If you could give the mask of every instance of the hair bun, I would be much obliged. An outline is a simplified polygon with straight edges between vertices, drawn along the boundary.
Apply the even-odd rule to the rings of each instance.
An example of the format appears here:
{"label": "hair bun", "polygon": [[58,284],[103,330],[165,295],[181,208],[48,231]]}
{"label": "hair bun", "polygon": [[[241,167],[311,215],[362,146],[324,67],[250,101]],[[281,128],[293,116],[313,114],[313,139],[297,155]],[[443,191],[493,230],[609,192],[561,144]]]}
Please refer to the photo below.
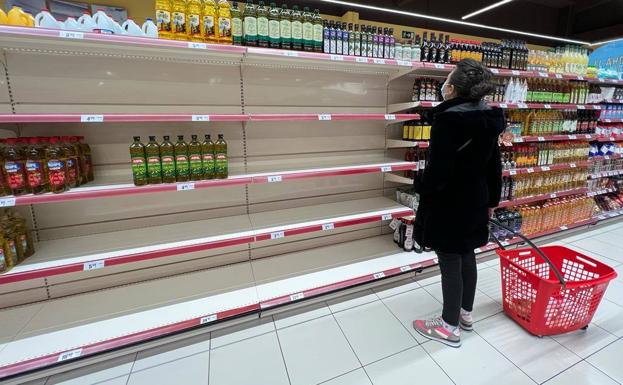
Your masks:
{"label": "hair bun", "polygon": [[490,81],[492,77],[492,73],[483,64],[472,59],[463,59],[458,63],[449,80],[449,81],[455,88],[457,96],[465,98],[479,100],[494,91],[495,87]]}

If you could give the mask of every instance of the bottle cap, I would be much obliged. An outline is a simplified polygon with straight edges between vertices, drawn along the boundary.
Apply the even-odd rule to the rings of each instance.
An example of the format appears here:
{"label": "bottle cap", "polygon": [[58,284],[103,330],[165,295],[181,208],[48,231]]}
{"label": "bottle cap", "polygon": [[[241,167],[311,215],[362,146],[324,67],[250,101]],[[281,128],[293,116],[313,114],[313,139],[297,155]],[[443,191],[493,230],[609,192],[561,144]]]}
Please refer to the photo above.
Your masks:
{"label": "bottle cap", "polygon": [[57,137],[50,137],[49,142],[52,144],[56,144],[59,140],[59,138]]}
{"label": "bottle cap", "polygon": [[167,141],[170,139],[170,136],[166,135],[167,136],[163,136],[163,138],[166,142]]}
{"label": "bottle cap", "polygon": [[182,141],[184,140],[184,136],[183,135],[179,135],[177,136],[178,140],[178,141]]}
{"label": "bottle cap", "polygon": [[196,135],[191,135],[192,140],[196,140],[198,136]]}
{"label": "bottle cap", "polygon": [[133,137],[134,141],[138,141],[136,142],[140,141],[140,136],[135,136]]}

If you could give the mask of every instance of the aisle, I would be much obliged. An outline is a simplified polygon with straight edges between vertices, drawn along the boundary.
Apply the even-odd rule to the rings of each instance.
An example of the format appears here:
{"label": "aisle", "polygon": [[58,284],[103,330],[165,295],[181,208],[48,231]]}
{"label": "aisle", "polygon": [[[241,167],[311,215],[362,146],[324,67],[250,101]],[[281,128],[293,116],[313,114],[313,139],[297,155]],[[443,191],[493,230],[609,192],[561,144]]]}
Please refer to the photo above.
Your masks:
{"label": "aisle", "polygon": [[46,379],[28,385],[88,385],[167,385],[171,384],[198,385],[396,385],[420,383],[433,385],[450,384],[463,385],[496,384],[503,378],[505,384],[589,384],[610,385],[623,384],[623,370],[619,359],[623,354],[623,242],[623,222],[565,239],[560,241],[618,268],[619,278],[612,282],[593,322],[587,331],[540,339],[530,336],[501,313],[499,274],[497,260],[479,265],[479,283],[475,309],[475,333],[463,333],[462,349],[453,349],[425,340],[414,332],[410,325],[413,318],[429,316],[441,310],[441,291],[438,277],[370,290],[362,294],[329,301],[296,311],[263,318],[250,324],[199,336]]}

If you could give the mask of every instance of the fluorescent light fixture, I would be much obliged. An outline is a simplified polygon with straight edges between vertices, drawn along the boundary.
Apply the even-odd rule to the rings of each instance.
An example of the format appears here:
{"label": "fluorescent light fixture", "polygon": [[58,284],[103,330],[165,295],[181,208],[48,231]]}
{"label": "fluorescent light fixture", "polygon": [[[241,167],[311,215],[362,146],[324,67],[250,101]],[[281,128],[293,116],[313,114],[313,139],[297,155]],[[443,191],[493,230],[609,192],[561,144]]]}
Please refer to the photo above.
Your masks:
{"label": "fluorescent light fixture", "polygon": [[595,46],[602,45],[614,42],[621,41],[623,40],[623,37],[619,38],[617,38],[609,40],[599,42],[591,43],[590,42],[589,46]]}
{"label": "fluorescent light fixture", "polygon": [[474,16],[488,11],[508,3],[512,2],[514,0],[503,0],[486,7],[469,14],[462,17],[461,19],[464,20]]}
{"label": "fluorescent light fixture", "polygon": [[498,31],[526,36],[530,36],[549,40],[584,45],[589,45],[589,42],[569,39],[558,37],[520,31],[509,29],[501,28],[480,24],[445,18],[410,12],[355,3],[338,0],[318,0],[322,2],[346,6],[348,7],[361,8],[377,11],[403,15],[408,16],[443,22],[468,26],[478,28]]}

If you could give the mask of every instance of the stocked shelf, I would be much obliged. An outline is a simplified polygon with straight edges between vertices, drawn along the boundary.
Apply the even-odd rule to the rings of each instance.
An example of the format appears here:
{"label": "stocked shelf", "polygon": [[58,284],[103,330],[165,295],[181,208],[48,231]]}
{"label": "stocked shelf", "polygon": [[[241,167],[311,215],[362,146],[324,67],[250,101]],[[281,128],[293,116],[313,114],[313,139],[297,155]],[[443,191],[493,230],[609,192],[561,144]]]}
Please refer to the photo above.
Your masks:
{"label": "stocked shelf", "polygon": [[428,148],[429,146],[429,142],[422,142],[402,140],[389,139],[387,140],[386,141],[386,147],[389,148],[412,148],[410,147]]}
{"label": "stocked shelf", "polygon": [[587,194],[587,196],[592,197],[603,195],[615,192],[618,190],[614,188],[609,188],[607,189],[603,189],[596,191],[589,191]]}
{"label": "stocked shelf", "polygon": [[63,274],[104,269],[113,266],[166,257],[268,240],[275,240],[306,233],[328,231],[334,229],[413,215],[413,211],[387,198],[370,198],[259,213],[175,224],[68,238],[61,240],[50,240],[37,243],[35,254],[11,270],[0,275],[0,284],[17,282]]}
{"label": "stocked shelf", "polygon": [[610,171],[605,171],[594,173],[589,175],[589,178],[594,179],[605,178],[614,176],[623,175],[623,170],[614,170]]}
{"label": "stocked shelf", "polygon": [[[489,102],[488,104],[493,107],[498,107],[504,109],[536,109],[569,110],[602,110],[602,106],[594,104],[556,104],[534,103],[515,103],[493,102]],[[432,108],[438,106],[442,102],[422,101],[418,101],[414,102],[410,102],[391,104],[388,107],[388,113],[396,113],[408,111],[415,108]]]}
{"label": "stocked shelf", "polygon": [[588,192],[588,188],[578,188],[580,189],[575,189],[546,194],[537,195],[528,197],[520,198],[510,201],[502,201],[498,207],[502,208],[505,207],[509,207],[532,203],[549,199],[555,199],[555,198],[581,194],[585,194]]}
{"label": "stocked shelf", "polygon": [[600,117],[599,122],[604,123],[623,123],[623,118],[601,118]]}
{"label": "stocked shelf", "polygon": [[557,164],[546,166],[539,166],[524,168],[520,168],[509,170],[503,170],[503,176],[510,176],[522,174],[528,174],[538,172],[542,172],[562,170],[575,168],[580,167],[586,167],[590,165],[590,161],[580,161],[582,162],[566,163]]}

